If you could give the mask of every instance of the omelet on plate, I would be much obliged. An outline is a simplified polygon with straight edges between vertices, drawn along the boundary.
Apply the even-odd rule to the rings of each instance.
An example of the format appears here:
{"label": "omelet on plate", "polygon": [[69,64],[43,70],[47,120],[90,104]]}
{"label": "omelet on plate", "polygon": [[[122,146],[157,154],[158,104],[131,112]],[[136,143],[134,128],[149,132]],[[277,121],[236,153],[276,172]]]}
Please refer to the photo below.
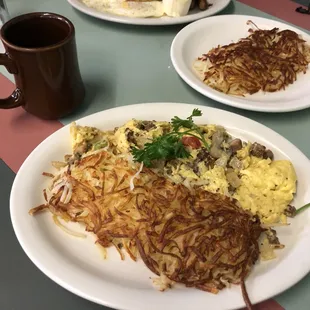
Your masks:
{"label": "omelet on plate", "polygon": [[[257,143],[244,142],[239,139],[232,138],[223,127],[211,124],[209,125],[201,125],[200,129],[203,133],[205,139],[210,146],[210,151],[202,146],[195,148],[189,146],[190,157],[164,161],[154,167],[154,171],[176,183],[181,183],[190,188],[199,187],[211,192],[223,194],[236,199],[242,208],[250,211],[259,217],[263,223],[269,224],[280,223],[286,223],[286,218],[295,207],[290,206],[296,191],[296,174],[292,163],[287,160],[274,160],[272,152],[261,145]],[[112,131],[105,132],[93,127],[77,126],[74,122],[71,127],[72,145],[74,152],[82,155],[106,147],[116,154],[124,154],[132,159],[131,152],[132,148],[144,149],[145,144],[150,143],[155,139],[168,133],[172,130],[171,123],[162,121],[146,121],[133,119]]]}
{"label": "omelet on plate", "polygon": [[137,1],[113,0],[81,0],[89,7],[95,9],[99,11],[130,17],[139,18],[156,17],[160,17],[164,15],[164,9],[161,1],[153,1],[141,2]]}

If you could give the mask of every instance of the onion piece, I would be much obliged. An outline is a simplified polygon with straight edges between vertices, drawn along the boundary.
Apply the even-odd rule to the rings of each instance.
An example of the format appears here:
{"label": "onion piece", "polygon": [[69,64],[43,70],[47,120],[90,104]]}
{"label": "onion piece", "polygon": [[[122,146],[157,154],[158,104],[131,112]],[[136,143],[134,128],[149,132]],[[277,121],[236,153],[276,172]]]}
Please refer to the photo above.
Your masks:
{"label": "onion piece", "polygon": [[237,174],[233,171],[226,173],[226,178],[228,182],[232,187],[236,188],[240,187],[242,183]]}
{"label": "onion piece", "polygon": [[103,259],[106,260],[107,258],[107,252],[106,248],[105,248],[99,243],[97,242],[95,243],[98,248]]}
{"label": "onion piece", "polygon": [[73,237],[85,238],[87,237],[86,234],[84,234],[72,231],[66,227],[61,223],[56,215],[53,215],[53,220],[55,224],[59,227],[65,232],[70,235],[75,236]]}
{"label": "onion piece", "polygon": [[65,187],[66,181],[66,179],[59,179],[58,181],[54,183],[54,185],[51,190],[51,194],[57,194],[64,185]]}
{"label": "onion piece", "polygon": [[56,161],[52,161],[51,163],[53,167],[59,170],[62,168],[66,167],[68,164],[66,162]]}
{"label": "onion piece", "polygon": [[133,191],[134,189],[134,179],[138,177],[141,172],[143,168],[143,162],[142,162],[139,169],[135,175],[131,177],[130,182],[130,190]]}
{"label": "onion piece", "polygon": [[227,154],[223,153],[222,156],[215,161],[215,165],[225,168],[227,165],[227,163],[229,158]]}
{"label": "onion piece", "polygon": [[70,202],[72,195],[72,185],[68,180],[66,177],[65,179],[61,179],[56,182],[51,190],[51,194],[53,195],[57,194],[63,187],[63,191],[60,200],[62,203],[66,204]]}
{"label": "onion piece", "polygon": [[120,249],[116,243],[117,242],[112,241],[112,243],[118,252],[122,261],[126,259],[125,258],[124,254],[123,254],[121,249]]}
{"label": "onion piece", "polygon": [[63,191],[60,199],[60,202],[64,202],[66,197],[67,197],[68,191],[68,186],[67,188],[66,183],[63,187]]}
{"label": "onion piece", "polygon": [[230,163],[230,165],[233,169],[242,170],[243,166],[242,160],[241,162],[235,155],[230,161],[229,165]]}
{"label": "onion piece", "polygon": [[63,199],[62,195],[60,201],[64,203],[65,204],[69,203],[71,199],[72,195],[72,187],[71,183],[67,182],[65,186],[66,190],[67,189],[66,195]]}

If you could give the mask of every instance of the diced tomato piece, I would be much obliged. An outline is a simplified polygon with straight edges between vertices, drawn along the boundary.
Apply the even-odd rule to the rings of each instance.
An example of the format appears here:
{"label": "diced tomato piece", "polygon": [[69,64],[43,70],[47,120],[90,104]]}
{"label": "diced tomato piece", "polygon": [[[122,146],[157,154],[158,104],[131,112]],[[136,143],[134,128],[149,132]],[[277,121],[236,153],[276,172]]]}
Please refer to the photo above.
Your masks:
{"label": "diced tomato piece", "polygon": [[197,137],[191,136],[183,136],[182,138],[182,142],[184,146],[188,146],[194,149],[197,149],[201,147],[201,143],[199,139]]}

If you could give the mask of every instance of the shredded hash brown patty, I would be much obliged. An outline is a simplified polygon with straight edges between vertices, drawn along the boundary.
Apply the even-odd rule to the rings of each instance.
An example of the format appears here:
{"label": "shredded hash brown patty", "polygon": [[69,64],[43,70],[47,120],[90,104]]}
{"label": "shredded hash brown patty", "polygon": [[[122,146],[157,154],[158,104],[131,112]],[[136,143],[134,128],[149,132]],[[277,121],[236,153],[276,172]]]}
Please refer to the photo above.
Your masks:
{"label": "shredded hash brown patty", "polygon": [[224,196],[201,190],[191,191],[182,184],[175,184],[164,178],[159,176],[149,169],[144,168],[134,181],[134,190],[129,188],[136,171],[124,157],[118,157],[104,150],[95,154],[85,157],[70,166],[68,170],[53,178],[50,193],[44,192],[47,203],[31,210],[29,214],[35,214],[39,211],[47,209],[55,216],[66,220],[85,224],[86,230],[97,235],[97,242],[104,248],[115,246],[124,260],[124,251],[135,261],[140,257],[148,268],[158,276],[164,275],[173,281],[214,293],[231,284],[241,284],[244,290],[244,280],[251,270],[259,255],[258,239],[262,231],[259,220],[238,206],[236,201]]}
{"label": "shredded hash brown patty", "polygon": [[[306,73],[310,59],[310,46],[296,33],[290,30],[279,31],[278,27],[270,30],[264,30],[258,29],[254,31],[250,29],[251,34],[248,37],[240,39],[237,43],[221,46],[211,49],[208,53],[201,56],[194,64],[194,69],[205,84],[219,91],[227,94],[243,96],[247,94],[253,94],[261,90],[265,92],[274,92],[285,89],[289,85],[294,83],[297,79],[298,73]],[[247,24],[252,24],[256,27],[250,20]]]}

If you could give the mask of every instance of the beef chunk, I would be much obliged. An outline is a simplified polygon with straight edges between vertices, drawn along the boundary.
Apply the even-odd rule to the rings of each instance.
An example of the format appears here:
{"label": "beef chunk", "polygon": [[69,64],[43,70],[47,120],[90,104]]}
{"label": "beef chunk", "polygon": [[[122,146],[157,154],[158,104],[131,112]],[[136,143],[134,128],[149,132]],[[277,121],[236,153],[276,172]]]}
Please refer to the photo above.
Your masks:
{"label": "beef chunk", "polygon": [[250,150],[250,154],[256,157],[263,158],[266,150],[266,147],[260,144],[255,142],[255,143],[251,145]]}
{"label": "beef chunk", "polygon": [[296,215],[296,208],[293,206],[289,205],[285,208],[284,213],[285,215],[292,218],[293,217]]}
{"label": "beef chunk", "polygon": [[153,128],[155,128],[156,127],[153,121],[143,121],[139,124],[138,128],[142,130],[149,131]]}
{"label": "beef chunk", "polygon": [[280,245],[280,242],[276,234],[276,231],[272,229],[266,231],[266,235],[268,240],[271,245]]}
{"label": "beef chunk", "polygon": [[242,149],[242,141],[239,139],[235,139],[231,141],[229,145],[229,147],[233,154],[237,152],[238,150]]}
{"label": "beef chunk", "polygon": [[135,136],[133,131],[127,128],[125,132],[126,134],[127,141],[130,143],[132,143],[136,145],[137,143]]}
{"label": "beef chunk", "polygon": [[207,149],[203,148],[198,152],[196,159],[193,163],[193,170],[196,175],[199,171],[199,169],[198,164],[201,162],[205,162],[205,164],[208,168],[209,166],[213,168],[215,160],[215,158],[211,156]]}
{"label": "beef chunk", "polygon": [[272,151],[270,150],[266,150],[263,157],[264,159],[268,159],[268,158],[272,160],[274,159],[274,155]]}

